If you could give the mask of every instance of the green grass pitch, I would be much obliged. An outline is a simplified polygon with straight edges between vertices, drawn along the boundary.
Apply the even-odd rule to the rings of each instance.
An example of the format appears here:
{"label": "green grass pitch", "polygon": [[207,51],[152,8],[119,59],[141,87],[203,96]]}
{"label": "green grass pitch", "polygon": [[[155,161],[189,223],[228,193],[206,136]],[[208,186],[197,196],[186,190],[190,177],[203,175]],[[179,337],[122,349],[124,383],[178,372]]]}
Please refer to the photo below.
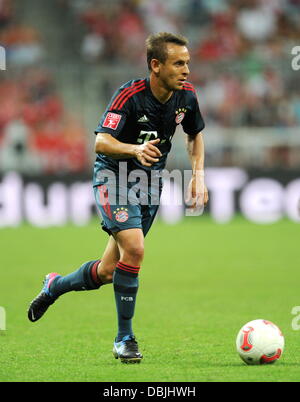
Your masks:
{"label": "green grass pitch", "polygon": [[[27,305],[39,291],[44,274],[54,271],[66,274],[76,269],[83,262],[101,256],[108,236],[99,229],[97,220],[85,227],[66,226],[61,228],[41,229],[25,225],[16,229],[0,229],[1,259],[0,304],[6,310],[6,331],[0,331],[0,381],[47,381],[152,382],[189,381],[193,382],[222,381],[300,381],[300,352],[299,347],[300,331],[292,330],[292,308],[300,304],[300,276],[299,225],[286,220],[272,225],[255,225],[239,217],[228,225],[216,225],[209,217],[187,218],[179,225],[169,226],[157,221],[153,226],[146,240],[146,252],[140,275],[140,286],[134,323],[134,327],[144,359],[140,365],[124,365],[112,357],[112,345],[116,330],[116,319],[112,286],[108,285],[97,291],[73,292],[62,296],[36,324],[27,320]],[[282,329],[286,344],[282,358],[275,365],[261,366],[245,366],[235,351],[235,339],[240,326],[257,317],[274,321]]]}

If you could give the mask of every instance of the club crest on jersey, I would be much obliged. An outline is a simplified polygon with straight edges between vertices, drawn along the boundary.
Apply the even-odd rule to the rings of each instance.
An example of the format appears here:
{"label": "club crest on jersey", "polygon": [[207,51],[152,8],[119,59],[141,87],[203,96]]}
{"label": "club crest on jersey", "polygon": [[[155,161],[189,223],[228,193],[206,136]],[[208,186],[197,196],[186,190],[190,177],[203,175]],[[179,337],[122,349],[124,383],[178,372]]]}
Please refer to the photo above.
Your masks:
{"label": "club crest on jersey", "polygon": [[102,125],[104,127],[110,128],[111,129],[116,130],[122,117],[123,116],[115,113],[113,113],[109,112],[106,117]]}
{"label": "club crest on jersey", "polygon": [[129,209],[121,207],[123,208],[117,208],[115,212],[114,210],[115,219],[119,222],[122,223],[127,221],[129,217],[128,212],[128,210]]}
{"label": "club crest on jersey", "polygon": [[185,108],[180,108],[175,111],[176,115],[175,120],[176,124],[180,124],[183,120],[185,116],[185,114],[187,111],[187,109]]}

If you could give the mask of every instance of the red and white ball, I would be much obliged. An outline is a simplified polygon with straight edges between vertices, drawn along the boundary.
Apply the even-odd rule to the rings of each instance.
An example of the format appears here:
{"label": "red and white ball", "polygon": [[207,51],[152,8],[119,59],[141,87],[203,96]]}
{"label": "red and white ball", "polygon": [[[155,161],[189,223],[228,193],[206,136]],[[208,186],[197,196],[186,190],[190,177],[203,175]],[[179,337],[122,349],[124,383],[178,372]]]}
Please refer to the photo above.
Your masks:
{"label": "red and white ball", "polygon": [[248,365],[271,364],[276,362],[282,355],[284,348],[284,336],[278,327],[273,323],[267,320],[258,319],[246,323],[240,330],[236,339],[236,345],[237,351],[242,360]]}

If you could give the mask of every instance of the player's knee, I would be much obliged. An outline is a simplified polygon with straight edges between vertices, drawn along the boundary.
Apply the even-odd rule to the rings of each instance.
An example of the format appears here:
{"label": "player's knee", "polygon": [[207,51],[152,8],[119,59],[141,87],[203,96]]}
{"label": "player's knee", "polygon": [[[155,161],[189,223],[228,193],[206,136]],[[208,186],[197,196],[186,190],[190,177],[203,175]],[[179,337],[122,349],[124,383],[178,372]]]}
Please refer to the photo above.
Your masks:
{"label": "player's knee", "polygon": [[130,260],[133,264],[138,265],[142,262],[144,255],[144,247],[143,245],[135,244],[130,244],[124,251],[124,253],[123,258],[126,260]]}

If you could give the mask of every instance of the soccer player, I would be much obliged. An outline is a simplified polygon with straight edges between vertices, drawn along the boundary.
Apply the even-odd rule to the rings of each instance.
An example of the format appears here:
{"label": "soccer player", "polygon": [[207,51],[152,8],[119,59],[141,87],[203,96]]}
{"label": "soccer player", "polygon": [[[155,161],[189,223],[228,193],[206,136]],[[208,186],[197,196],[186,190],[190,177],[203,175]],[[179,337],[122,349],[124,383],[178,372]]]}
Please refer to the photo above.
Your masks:
{"label": "soccer player", "polygon": [[[109,240],[101,259],[86,262],[74,272],[64,277],[55,272],[46,275],[42,292],[31,302],[28,312],[28,319],[34,322],[41,318],[50,305],[66,292],[97,289],[105,284],[113,283],[118,321],[118,330],[113,347],[113,354],[123,362],[138,363],[142,358],[132,327],[132,323],[139,284],[138,276],[144,255],[144,239],[152,224],[158,208],[159,199],[162,188],[160,179],[153,185],[150,180],[158,176],[165,167],[167,156],[171,148],[171,142],[177,126],[181,124],[187,136],[187,148],[192,168],[192,176],[188,190],[192,208],[205,205],[209,199],[204,180],[204,145],[202,132],[204,125],[194,87],[188,81],[190,56],[187,46],[187,39],[179,35],[164,32],[148,36],[146,42],[149,77],[130,81],[117,90],[102,117],[96,131],[95,151],[97,155],[94,168],[93,184],[96,203],[102,216],[102,227],[109,235]],[[134,182],[128,178],[134,174],[145,179],[139,193],[139,203],[135,197]]]}

